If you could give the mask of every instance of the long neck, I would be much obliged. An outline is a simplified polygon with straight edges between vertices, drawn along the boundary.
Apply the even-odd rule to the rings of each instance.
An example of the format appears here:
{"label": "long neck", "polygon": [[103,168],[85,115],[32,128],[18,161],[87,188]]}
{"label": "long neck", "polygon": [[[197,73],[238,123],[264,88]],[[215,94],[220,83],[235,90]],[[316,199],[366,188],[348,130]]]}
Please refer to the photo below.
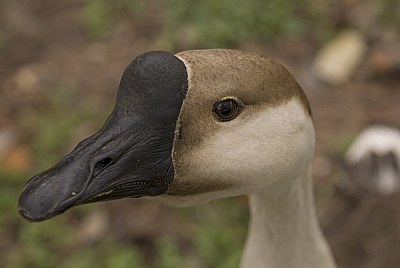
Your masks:
{"label": "long neck", "polygon": [[304,176],[302,176],[282,182],[278,182],[270,187],[264,193],[250,194],[250,221],[249,234],[247,238],[244,256],[242,260],[241,267],[245,268],[272,267],[282,267],[289,268],[293,267],[322,268],[331,268],[335,267],[334,261],[324,238],[319,227],[315,213],[314,203],[314,199],[312,191],[312,181],[309,168]]}

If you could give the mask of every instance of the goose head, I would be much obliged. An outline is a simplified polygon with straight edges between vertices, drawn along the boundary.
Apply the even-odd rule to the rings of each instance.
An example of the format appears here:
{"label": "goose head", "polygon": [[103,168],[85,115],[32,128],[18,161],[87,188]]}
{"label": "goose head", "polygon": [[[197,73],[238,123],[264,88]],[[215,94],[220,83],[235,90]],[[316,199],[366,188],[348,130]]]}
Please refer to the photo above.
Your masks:
{"label": "goose head", "polygon": [[181,52],[175,55],[165,52],[151,52],[140,55],[127,67],[121,79],[115,108],[100,131],[78,144],[76,148],[53,167],[29,180],[22,192],[19,201],[19,213],[30,221],[41,221],[59,214],[74,206],[92,202],[129,197],[145,197],[176,206],[189,206],[224,197],[260,192],[277,183],[292,180],[298,172],[307,172],[314,152],[314,130],[309,107],[305,95],[289,71],[280,64],[252,53],[220,49]]}

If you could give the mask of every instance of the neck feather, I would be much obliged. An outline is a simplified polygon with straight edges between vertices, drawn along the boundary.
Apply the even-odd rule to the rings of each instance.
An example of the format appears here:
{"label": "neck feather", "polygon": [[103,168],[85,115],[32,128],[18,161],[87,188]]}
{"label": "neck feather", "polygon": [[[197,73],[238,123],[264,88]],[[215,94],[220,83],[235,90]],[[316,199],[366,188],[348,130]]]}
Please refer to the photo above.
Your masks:
{"label": "neck feather", "polygon": [[247,238],[244,256],[242,260],[242,268],[250,267],[254,268],[263,267],[286,267],[331,268],[335,267],[334,261],[324,238],[319,227],[315,212],[314,199],[312,189],[311,168],[308,168],[304,175],[283,181],[277,182],[262,193],[250,194],[250,221],[249,234]]}

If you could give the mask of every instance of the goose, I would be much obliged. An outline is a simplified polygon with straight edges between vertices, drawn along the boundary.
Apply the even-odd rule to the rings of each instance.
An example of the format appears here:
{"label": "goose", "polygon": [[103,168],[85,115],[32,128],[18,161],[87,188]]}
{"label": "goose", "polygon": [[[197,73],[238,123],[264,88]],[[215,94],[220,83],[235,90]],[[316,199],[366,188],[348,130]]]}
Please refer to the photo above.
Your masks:
{"label": "goose", "polygon": [[335,262],[317,221],[312,186],[312,161],[315,144],[315,132],[309,104],[301,88],[292,75],[283,65],[253,53],[226,49],[186,50],[175,55],[167,52],[154,51],[141,54],[128,65],[122,76],[114,109],[100,130],[95,134],[79,143],[75,149],[54,166],[30,179],[23,189],[18,202],[19,213],[29,221],[42,221],[60,214],[73,206],[100,201],[124,198],[144,198],[172,206],[183,207],[206,203],[215,199],[248,194],[250,210],[249,230],[240,267],[269,267],[288,268],[292,267],[327,268],[335,267]]}

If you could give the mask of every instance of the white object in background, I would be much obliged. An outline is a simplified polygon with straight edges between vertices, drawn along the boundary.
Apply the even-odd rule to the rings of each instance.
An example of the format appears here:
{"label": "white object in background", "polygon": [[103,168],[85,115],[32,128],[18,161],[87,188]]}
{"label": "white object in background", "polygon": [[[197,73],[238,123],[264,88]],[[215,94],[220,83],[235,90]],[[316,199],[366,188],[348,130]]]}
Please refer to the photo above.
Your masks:
{"label": "white object in background", "polygon": [[352,30],[346,30],[337,34],[337,36],[331,41],[326,44],[318,53],[312,67],[313,74],[320,80],[335,86],[340,85],[348,81],[354,74],[362,61],[367,50],[367,45],[365,39],[359,32]]}
{"label": "white object in background", "polygon": [[376,125],[367,128],[360,133],[345,155],[345,159],[347,164],[354,168],[358,178],[361,183],[368,188],[386,195],[392,194],[400,189],[400,130],[395,128],[382,125]]}

